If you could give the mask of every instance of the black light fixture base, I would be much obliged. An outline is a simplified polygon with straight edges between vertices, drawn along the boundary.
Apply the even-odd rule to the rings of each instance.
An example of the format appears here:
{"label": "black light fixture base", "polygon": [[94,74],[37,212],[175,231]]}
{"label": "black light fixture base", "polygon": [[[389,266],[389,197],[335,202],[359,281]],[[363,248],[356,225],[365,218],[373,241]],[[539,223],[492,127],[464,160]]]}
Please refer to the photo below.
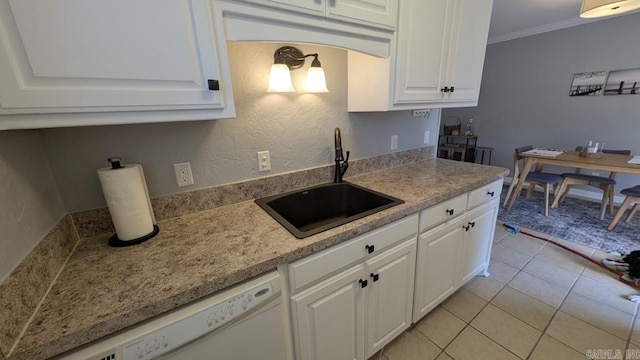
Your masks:
{"label": "black light fixture base", "polygon": [[290,70],[301,68],[305,62],[305,55],[298,49],[294,47],[290,46],[284,46],[279,48],[278,48],[274,54],[274,63],[283,63],[287,65]]}

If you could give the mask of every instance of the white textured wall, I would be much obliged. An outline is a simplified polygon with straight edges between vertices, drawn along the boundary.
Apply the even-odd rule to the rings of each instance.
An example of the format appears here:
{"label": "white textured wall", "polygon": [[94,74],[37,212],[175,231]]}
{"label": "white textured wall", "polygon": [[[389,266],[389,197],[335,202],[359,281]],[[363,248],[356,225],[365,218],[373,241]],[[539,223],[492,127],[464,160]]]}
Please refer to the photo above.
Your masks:
{"label": "white textured wall", "polygon": [[[442,123],[450,116],[457,116],[464,120],[473,116],[479,144],[494,147],[493,164],[512,168],[514,147],[530,144],[541,147],[573,148],[589,140],[605,141],[605,148],[616,149],[631,149],[634,154],[640,155],[640,95],[625,95],[568,97],[574,73],[640,68],[640,12],[557,31],[495,44],[488,46],[479,101],[479,105],[474,108],[450,109],[443,110]],[[640,176],[619,174],[616,190],[640,184]],[[557,168],[552,170],[561,172],[573,170]]]}
{"label": "white textured wall", "polygon": [[[390,153],[390,136],[398,134],[398,151],[423,147],[424,130],[430,130],[432,145],[437,135],[439,111],[433,111],[430,118],[412,117],[408,111],[387,113],[347,113],[347,58],[345,50],[327,47],[296,44],[304,53],[317,52],[326,74],[330,93],[310,94],[301,93],[281,94],[267,93],[268,76],[274,52],[282,44],[228,42],[228,46],[237,115],[236,119],[160,124],[67,128],[43,130],[48,157],[66,205],[66,211],[73,212],[106,206],[96,174],[98,168],[108,166],[106,159],[111,156],[121,156],[126,163],[139,163],[143,165],[152,197],[333,163],[333,132],[335,127],[341,127],[344,150],[350,150],[352,159]],[[177,189],[172,164],[190,161],[196,185]],[[271,151],[272,171],[261,173],[257,171],[257,151]],[[310,61],[303,68],[292,72],[294,83],[300,88]]]}
{"label": "white textured wall", "polygon": [[57,189],[47,161],[46,154],[42,145],[41,134],[39,130],[30,130],[26,131],[0,131],[0,284],[9,274],[61,218],[64,214],[63,204]]}

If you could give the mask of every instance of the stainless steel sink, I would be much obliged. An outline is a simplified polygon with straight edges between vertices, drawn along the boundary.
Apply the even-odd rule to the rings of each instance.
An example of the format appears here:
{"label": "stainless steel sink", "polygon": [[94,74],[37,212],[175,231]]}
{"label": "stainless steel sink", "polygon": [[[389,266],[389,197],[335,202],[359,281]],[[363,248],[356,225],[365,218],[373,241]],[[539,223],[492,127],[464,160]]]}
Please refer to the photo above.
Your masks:
{"label": "stainless steel sink", "polygon": [[345,182],[326,184],[307,188],[287,193],[256,199],[255,203],[263,209],[296,237],[301,239],[375,213],[403,203],[404,201],[369,189]]}

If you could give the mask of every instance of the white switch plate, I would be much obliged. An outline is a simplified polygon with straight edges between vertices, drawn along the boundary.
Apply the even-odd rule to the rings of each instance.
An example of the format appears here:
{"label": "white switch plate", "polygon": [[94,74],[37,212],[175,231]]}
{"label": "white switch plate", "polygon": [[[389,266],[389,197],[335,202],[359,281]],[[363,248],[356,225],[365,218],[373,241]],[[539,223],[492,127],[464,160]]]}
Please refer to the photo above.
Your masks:
{"label": "white switch plate", "polygon": [[428,130],[427,129],[424,133],[424,144],[429,144],[430,136],[430,131]]}
{"label": "white switch plate", "polygon": [[257,152],[258,158],[258,168],[260,172],[264,171],[268,171],[271,170],[270,155],[269,151],[259,151],[261,152]]}
{"label": "white switch plate", "polygon": [[398,135],[392,135],[391,138],[391,150],[394,150],[398,148]]}
{"label": "white switch plate", "polygon": [[176,177],[178,187],[188,186],[189,185],[193,185],[194,183],[193,177],[189,162],[174,164],[174,170]]}

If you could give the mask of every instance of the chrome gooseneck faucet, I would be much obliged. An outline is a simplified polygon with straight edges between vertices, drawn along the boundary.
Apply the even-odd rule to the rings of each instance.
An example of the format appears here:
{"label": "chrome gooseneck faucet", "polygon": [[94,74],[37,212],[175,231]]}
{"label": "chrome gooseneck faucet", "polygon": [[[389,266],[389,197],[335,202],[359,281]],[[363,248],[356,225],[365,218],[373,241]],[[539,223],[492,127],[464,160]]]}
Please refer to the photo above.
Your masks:
{"label": "chrome gooseneck faucet", "polygon": [[341,134],[340,129],[336,127],[334,132],[335,148],[335,162],[334,179],[334,183],[341,183],[344,175],[348,168],[349,151],[346,152],[346,160],[343,155],[343,151],[341,141]]}

